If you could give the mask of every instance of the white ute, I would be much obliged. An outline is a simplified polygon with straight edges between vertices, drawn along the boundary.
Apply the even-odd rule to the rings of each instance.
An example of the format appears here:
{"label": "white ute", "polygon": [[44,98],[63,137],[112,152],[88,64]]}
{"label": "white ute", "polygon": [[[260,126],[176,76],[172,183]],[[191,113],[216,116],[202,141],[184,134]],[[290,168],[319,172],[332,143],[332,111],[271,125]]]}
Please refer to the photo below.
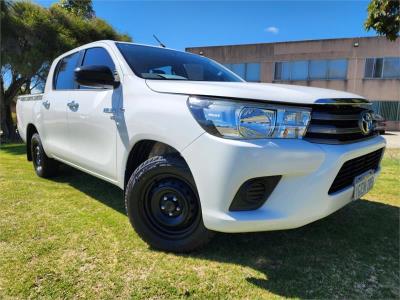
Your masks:
{"label": "white ute", "polygon": [[250,232],[295,228],[325,217],[368,192],[380,170],[380,162],[386,142],[375,130],[375,119],[368,101],[357,95],[339,91],[290,85],[248,83],[221,65],[205,57],[163,48],[110,41],[99,41],[72,50],[55,59],[50,69],[44,94],[19,97],[17,105],[18,130],[27,147],[27,158],[32,161],[37,175],[47,178],[56,174],[59,163],[66,164],[110,182],[124,189],[127,214],[136,232],[153,248],[178,252],[190,251],[203,245],[211,238],[213,232]]}

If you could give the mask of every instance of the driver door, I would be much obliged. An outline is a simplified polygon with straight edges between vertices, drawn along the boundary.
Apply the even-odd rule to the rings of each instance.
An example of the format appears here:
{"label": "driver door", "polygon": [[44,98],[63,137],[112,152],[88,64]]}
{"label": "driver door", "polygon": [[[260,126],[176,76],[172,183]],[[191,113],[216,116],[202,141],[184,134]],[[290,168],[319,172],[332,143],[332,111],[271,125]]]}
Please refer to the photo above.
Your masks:
{"label": "driver door", "polygon": [[[106,111],[117,111],[120,104],[121,86],[115,89],[109,88],[96,88],[81,86],[77,86],[77,89],[71,93],[67,110],[69,141],[71,152],[70,161],[74,164],[107,179],[114,181],[117,179],[116,165],[116,143],[117,125],[113,115]],[[82,61],[82,66],[91,65],[107,65],[111,70],[115,70],[115,65],[110,55],[105,48],[99,47],[86,49]]]}

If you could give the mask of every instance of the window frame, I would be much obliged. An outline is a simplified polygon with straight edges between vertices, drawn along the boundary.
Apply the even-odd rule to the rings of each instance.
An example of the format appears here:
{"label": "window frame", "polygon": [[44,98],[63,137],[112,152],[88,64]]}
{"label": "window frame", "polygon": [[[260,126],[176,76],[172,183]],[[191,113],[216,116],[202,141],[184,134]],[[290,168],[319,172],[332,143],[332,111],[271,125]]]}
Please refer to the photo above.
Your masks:
{"label": "window frame", "polygon": [[[246,63],[234,63],[230,64],[230,70],[236,74],[236,75],[245,80],[246,80]],[[243,67],[243,76],[239,75],[238,73],[234,71],[234,66],[237,67]]]}
{"label": "window frame", "polygon": [[[115,71],[119,78],[121,78],[117,69],[117,64],[113,58],[111,54],[105,47],[98,45],[99,46],[94,46],[82,49],[80,52],[81,52],[77,68],[83,66],[84,59],[88,50],[96,48],[100,48],[104,49],[111,59],[114,65],[114,70],[112,70],[115,76]],[[112,90],[115,88],[109,87],[90,87],[81,89],[79,84],[75,82],[77,87],[73,90],[84,91],[97,91]]]}
{"label": "window frame", "polygon": [[[261,82],[261,77],[262,63],[260,62],[246,62],[245,65],[245,77],[246,82]],[[249,81],[248,78],[248,69],[249,65],[258,65],[258,80],[253,80]]]}
{"label": "window frame", "polygon": [[[400,74],[396,77],[397,76],[389,77],[385,77],[384,75],[385,63],[387,59],[391,59],[395,58],[396,59],[400,59],[400,57],[393,56],[390,56],[386,57],[366,57],[364,61],[364,77],[362,78],[369,80],[387,80],[400,79]],[[375,72],[376,64],[377,59],[382,59],[382,67],[379,78],[374,76]],[[366,76],[366,70],[367,62],[369,59],[373,61],[372,72],[372,76]]]}
{"label": "window frame", "polygon": [[[344,81],[348,80],[347,76],[348,76],[348,58],[333,58],[331,59],[326,59],[304,60],[290,60],[278,61],[274,61],[274,65],[273,82],[283,82],[304,81],[323,81],[344,80]],[[325,61],[327,66],[324,78],[310,78],[310,67],[312,61]],[[345,61],[346,65],[345,72],[345,77],[341,78],[342,77],[329,77],[330,65],[330,61],[337,61],[340,60]],[[305,60],[307,63],[307,77],[303,79],[292,79],[292,71],[294,62],[300,62]],[[289,70],[289,80],[282,79],[283,70],[283,66],[287,62]],[[281,65],[281,78],[276,80],[276,67],[277,63]]]}
{"label": "window frame", "polygon": [[61,66],[62,61],[66,58],[72,56],[76,54],[78,54],[78,59],[76,64],[75,67],[76,68],[80,66],[82,59],[82,50],[78,50],[78,51],[73,52],[60,58],[54,70],[52,84],[52,90],[55,91],[61,91],[76,90],[77,84],[73,78],[73,88],[71,89],[58,89],[57,90],[56,85],[58,78],[59,74],[59,70]]}
{"label": "window frame", "polygon": [[[330,59],[316,59],[314,60],[309,60],[308,65],[308,80],[312,81],[315,80],[328,80],[329,78],[329,77]],[[320,77],[311,77],[311,68],[312,62],[322,62],[320,61],[324,62],[325,66],[325,73],[324,78]],[[338,78],[337,80],[339,80]],[[347,69],[346,70],[347,72]]]}
{"label": "window frame", "polygon": [[74,80],[73,89],[56,89],[56,83],[58,78],[59,70],[61,63],[64,59],[77,53],[79,55],[75,69],[82,66],[87,50],[95,48],[102,48],[107,52],[111,59],[114,64],[115,69],[114,70],[119,78],[121,78],[120,73],[118,69],[118,64],[116,60],[111,53],[106,47],[100,45],[94,46],[75,51],[64,56],[59,59],[53,73],[52,84],[52,90],[55,91],[90,91],[101,90],[99,91],[113,89],[108,87],[96,87],[84,89],[79,88],[80,85]]}
{"label": "window frame", "polygon": [[382,75],[382,79],[400,79],[400,71],[399,69],[399,74],[396,76],[384,76],[386,63],[389,59],[396,59],[400,60],[400,57],[396,57],[393,56],[389,57],[383,57],[382,60],[383,58]]}
{"label": "window frame", "polygon": [[[289,66],[290,74],[289,72],[290,81],[305,81],[309,80],[309,68],[310,60],[296,60],[289,62]],[[299,66],[300,65],[304,63],[305,63],[306,73],[306,78],[304,79],[292,79],[292,75],[294,70],[295,70],[295,66],[296,62]]]}
{"label": "window frame", "polygon": [[[327,59],[327,75],[326,80],[347,80],[348,68],[348,59]],[[345,75],[343,78],[339,77],[332,77],[329,75],[331,70],[331,66],[334,61],[344,61],[346,65],[345,68]]]}
{"label": "window frame", "polygon": [[[364,77],[362,78],[368,79],[375,78],[373,77],[375,66],[375,59],[377,59],[372,57],[370,58],[365,58],[364,63]],[[370,74],[372,74],[368,76],[366,75],[367,67],[367,63],[370,61],[372,61],[372,67],[370,71]]]}
{"label": "window frame", "polygon": [[[227,63],[222,63],[223,66],[229,70],[234,73],[241,78],[247,82],[261,82],[262,64],[262,62],[257,62],[251,61],[249,62],[245,62]],[[250,64],[256,64],[259,66],[258,75],[258,80],[252,80],[250,81],[246,78],[248,78],[248,65],[252,65]],[[244,67],[244,75],[243,77],[235,72],[232,67],[234,65],[243,65]]]}

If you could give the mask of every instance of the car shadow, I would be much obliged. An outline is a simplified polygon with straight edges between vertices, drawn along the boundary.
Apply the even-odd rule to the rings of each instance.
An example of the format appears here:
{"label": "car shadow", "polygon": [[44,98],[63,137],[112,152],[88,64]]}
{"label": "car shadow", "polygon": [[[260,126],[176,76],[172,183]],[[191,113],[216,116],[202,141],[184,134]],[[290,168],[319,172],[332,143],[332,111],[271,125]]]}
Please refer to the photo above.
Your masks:
{"label": "car shadow", "polygon": [[[102,203],[121,213],[125,214],[125,210],[123,198],[123,191],[116,186],[73,168],[64,164],[60,164],[60,170],[57,176],[50,179],[50,180],[55,182],[66,183]],[[17,155],[26,155],[26,148],[25,144],[0,144],[0,150],[8,154]]]}
{"label": "car shadow", "polygon": [[123,191],[119,187],[78,170],[64,164],[60,166],[59,175],[50,179],[53,181],[62,183],[66,183],[76,189],[84,193],[100,202],[121,213],[125,215],[125,209],[123,197]]}
{"label": "car shadow", "polygon": [[[398,298],[400,293],[399,286],[399,252],[400,237],[399,207],[368,200],[360,200],[352,203],[328,217],[303,227],[291,230],[255,233],[235,234],[217,234],[205,248],[189,254],[180,254],[181,257],[227,263],[244,269],[238,274],[250,284],[258,288],[283,297],[306,298]],[[63,165],[59,176],[51,179],[56,182],[66,183],[119,212],[125,214],[123,191],[113,185],[74,169]],[[2,151],[19,155],[25,153],[25,149],[22,145],[4,147]]]}
{"label": "car shadow", "polygon": [[26,146],[23,144],[8,144],[2,143],[0,146],[1,151],[2,151],[9,154],[18,155],[26,154]]}
{"label": "car shadow", "polygon": [[257,276],[243,275],[248,282],[257,287],[283,297],[306,298],[398,298],[400,293],[399,286],[399,208],[397,207],[366,200],[359,200],[326,218],[297,229],[281,231],[239,234],[220,234],[204,249],[188,256],[248,267],[258,272]]}

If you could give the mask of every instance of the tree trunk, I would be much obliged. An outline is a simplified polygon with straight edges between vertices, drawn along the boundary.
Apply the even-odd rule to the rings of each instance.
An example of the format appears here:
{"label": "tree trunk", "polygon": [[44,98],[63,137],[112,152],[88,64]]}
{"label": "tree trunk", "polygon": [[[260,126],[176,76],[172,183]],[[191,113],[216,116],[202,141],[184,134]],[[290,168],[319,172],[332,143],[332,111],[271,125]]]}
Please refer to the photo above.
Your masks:
{"label": "tree trunk", "polygon": [[3,133],[0,139],[4,142],[12,141],[16,141],[18,138],[18,136],[16,132],[16,127],[14,123],[13,124],[11,109],[11,104],[6,104],[2,98],[0,106],[1,114],[1,129]]}
{"label": "tree trunk", "polygon": [[14,141],[18,140],[18,136],[16,132],[16,127],[13,123],[11,111],[11,104],[13,99],[17,94],[20,87],[21,87],[25,80],[21,78],[16,80],[12,82],[6,92],[4,89],[3,79],[1,76],[0,91],[0,122],[2,134],[1,137],[1,141]]}
{"label": "tree trunk", "polygon": [[18,135],[16,131],[16,123],[15,125],[12,118],[11,105],[12,104],[6,104],[5,107],[5,125],[7,128],[8,134],[6,137],[7,141],[17,141],[18,139]]}
{"label": "tree trunk", "polygon": [[1,76],[0,81],[1,79],[0,86],[0,132],[1,130],[0,135],[1,141],[7,137],[8,137],[9,133],[8,127],[6,121],[6,111],[5,98],[4,91],[3,87],[4,87],[3,83],[3,79]]}

